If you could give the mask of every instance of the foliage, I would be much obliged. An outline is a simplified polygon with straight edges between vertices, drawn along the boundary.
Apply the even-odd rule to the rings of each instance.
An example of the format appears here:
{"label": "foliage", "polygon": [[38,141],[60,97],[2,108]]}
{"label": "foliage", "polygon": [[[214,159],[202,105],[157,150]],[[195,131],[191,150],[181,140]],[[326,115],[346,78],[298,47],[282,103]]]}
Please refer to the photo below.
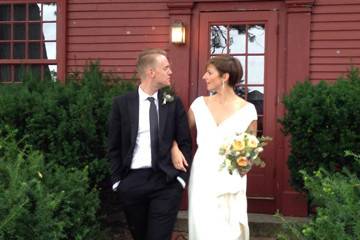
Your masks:
{"label": "foliage", "polygon": [[[302,226],[287,224],[284,225],[287,231],[281,235],[279,239],[289,239],[289,235],[296,239],[317,240],[334,239],[349,240],[360,239],[360,178],[345,168],[341,172],[333,173],[321,168],[312,175],[302,171],[305,184],[305,188],[309,191],[312,201],[317,207],[316,216],[308,223]],[[354,165],[360,166],[360,158],[357,154],[355,157]]]}
{"label": "foliage", "polygon": [[40,81],[29,74],[21,84],[11,85],[0,85],[0,128],[7,125],[17,129],[16,139],[22,139],[24,135],[29,135],[24,141],[43,153],[46,162],[54,162],[66,167],[75,167],[81,169],[88,165],[92,184],[97,183],[107,175],[108,171],[105,158],[106,150],[107,117],[111,107],[111,100],[114,95],[119,95],[136,87],[129,81],[120,81],[116,84],[111,85],[106,83],[113,80],[111,76],[103,74],[97,63],[92,63],[84,69],[83,74],[75,74],[64,84],[52,81]]}
{"label": "foliage", "polygon": [[332,172],[336,172],[343,166],[347,166],[349,170],[360,175],[360,168],[355,166],[352,158],[344,155],[344,150],[350,150],[355,151],[360,148],[360,82],[359,69],[352,68],[346,77],[342,77],[332,85],[322,82],[317,85],[312,85],[310,82],[298,83],[284,99],[284,103],[287,111],[284,117],[280,121],[283,126],[284,133],[291,136],[291,152],[288,161],[289,168],[291,173],[291,184],[299,190],[303,190],[303,181],[299,170],[303,169],[308,173],[312,173],[320,167]]}
{"label": "foliage", "polygon": [[0,239],[15,240],[29,239],[46,240],[51,239],[55,240],[60,239],[97,239],[100,229],[96,217],[96,212],[99,206],[99,200],[97,190],[88,189],[88,169],[65,168],[53,163],[45,164],[43,155],[25,143],[26,137],[19,144],[15,139],[16,132],[11,130],[6,129],[7,133],[2,130],[0,139]]}

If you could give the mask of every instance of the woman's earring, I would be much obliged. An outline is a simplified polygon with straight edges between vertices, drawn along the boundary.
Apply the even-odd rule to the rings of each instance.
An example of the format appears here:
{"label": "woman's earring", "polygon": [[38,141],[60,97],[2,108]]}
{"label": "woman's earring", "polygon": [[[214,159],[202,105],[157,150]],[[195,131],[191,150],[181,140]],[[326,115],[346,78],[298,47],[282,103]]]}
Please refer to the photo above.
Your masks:
{"label": "woman's earring", "polygon": [[224,80],[222,80],[222,90],[224,90]]}

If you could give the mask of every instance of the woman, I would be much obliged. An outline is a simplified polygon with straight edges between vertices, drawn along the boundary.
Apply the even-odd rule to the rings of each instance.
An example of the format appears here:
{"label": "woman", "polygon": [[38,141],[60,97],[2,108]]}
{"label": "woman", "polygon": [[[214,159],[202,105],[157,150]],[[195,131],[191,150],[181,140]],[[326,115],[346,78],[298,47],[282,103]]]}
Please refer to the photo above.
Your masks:
{"label": "woman", "polygon": [[[229,56],[217,56],[208,61],[203,79],[207,85],[207,91],[214,93],[210,96],[198,97],[191,105],[188,114],[190,128],[196,128],[198,147],[194,157],[191,169],[188,191],[189,201],[189,240],[249,240],[249,234],[247,211],[246,186],[246,176],[240,176],[237,171],[231,176],[226,169],[220,171],[220,165],[223,160],[218,153],[220,146],[224,143],[224,139],[231,137],[236,133],[249,132],[256,134],[257,128],[257,114],[254,105],[237,96],[234,91],[234,85],[241,80],[243,73],[240,62],[236,58]],[[176,168],[186,171],[187,161],[177,147],[176,141],[174,142],[172,150],[173,163]]]}

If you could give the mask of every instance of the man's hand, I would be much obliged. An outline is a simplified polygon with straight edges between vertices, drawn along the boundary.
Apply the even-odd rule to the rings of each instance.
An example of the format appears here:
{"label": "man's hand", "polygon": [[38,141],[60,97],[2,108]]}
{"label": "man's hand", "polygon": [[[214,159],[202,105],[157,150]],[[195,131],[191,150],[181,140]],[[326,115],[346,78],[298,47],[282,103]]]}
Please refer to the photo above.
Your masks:
{"label": "man's hand", "polygon": [[187,172],[188,163],[185,158],[183,154],[178,147],[178,146],[175,140],[174,142],[171,150],[171,154],[172,162],[174,166],[177,170],[181,170],[182,171]]}

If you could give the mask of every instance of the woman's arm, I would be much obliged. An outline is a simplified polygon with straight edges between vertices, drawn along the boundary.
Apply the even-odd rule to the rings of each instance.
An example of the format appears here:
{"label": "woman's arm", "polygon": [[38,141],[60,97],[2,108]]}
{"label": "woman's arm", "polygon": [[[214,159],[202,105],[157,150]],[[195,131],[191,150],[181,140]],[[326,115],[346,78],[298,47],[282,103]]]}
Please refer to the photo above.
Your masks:
{"label": "woman's arm", "polygon": [[256,136],[257,134],[257,120],[253,120],[255,121],[252,121],[246,131],[246,132]]}

